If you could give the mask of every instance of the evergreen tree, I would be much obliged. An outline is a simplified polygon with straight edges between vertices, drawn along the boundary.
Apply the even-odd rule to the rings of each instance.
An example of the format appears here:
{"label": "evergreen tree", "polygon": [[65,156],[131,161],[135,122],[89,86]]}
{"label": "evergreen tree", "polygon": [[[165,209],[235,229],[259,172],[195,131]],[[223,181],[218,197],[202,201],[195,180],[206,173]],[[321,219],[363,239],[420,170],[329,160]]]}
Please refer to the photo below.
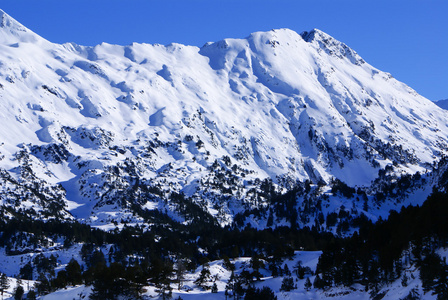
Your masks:
{"label": "evergreen tree", "polygon": [[275,296],[274,292],[268,287],[265,286],[260,289],[260,288],[249,287],[246,291],[244,298],[244,300],[277,300],[277,296]]}
{"label": "evergreen tree", "polygon": [[0,278],[0,290],[3,300],[3,295],[5,290],[9,288],[9,280],[5,273],[1,273]]}
{"label": "evergreen tree", "polygon": [[378,263],[374,260],[369,261],[369,266],[367,276],[367,283],[366,288],[372,290],[372,294],[378,292],[379,286],[381,282],[381,280],[379,268]]}
{"label": "evergreen tree", "polygon": [[139,290],[135,286],[133,281],[125,278],[127,273],[125,267],[118,263],[113,263],[108,267],[101,265],[96,265],[94,273],[94,279],[92,291],[89,299],[99,299],[115,299],[119,298],[126,299],[140,299]]}
{"label": "evergreen tree", "polygon": [[406,274],[407,273],[405,273],[402,278],[401,283],[403,287],[407,287],[409,278],[408,277]]}
{"label": "evergreen tree", "polygon": [[172,288],[170,285],[170,284],[169,280],[164,280],[155,284],[156,289],[155,290],[159,297],[163,300],[167,300],[171,298],[172,296]]}
{"label": "evergreen tree", "polygon": [[258,294],[255,288],[251,286],[246,290],[246,292],[244,298],[244,300],[258,300]]}
{"label": "evergreen tree", "polygon": [[36,300],[37,296],[35,291],[33,290],[29,290],[27,294],[27,298],[25,299],[30,300]]}
{"label": "evergreen tree", "polygon": [[299,259],[295,265],[293,269],[293,271],[299,279],[304,279],[306,274],[312,275],[312,272],[310,268],[302,266],[302,263]]}
{"label": "evergreen tree", "polygon": [[89,257],[86,263],[86,264],[88,268],[97,266],[98,265],[106,265],[106,262],[104,254],[101,250],[95,250]]}
{"label": "evergreen tree", "polygon": [[204,264],[199,276],[194,282],[196,285],[206,290],[210,288],[207,284],[209,281],[210,283],[211,275],[210,271],[208,265],[209,264]]}
{"label": "evergreen tree", "polygon": [[21,285],[17,285],[17,286],[14,291],[13,296],[14,296],[14,300],[22,300],[24,293],[24,289]]}
{"label": "evergreen tree", "polygon": [[412,289],[409,293],[408,295],[401,299],[402,300],[420,300],[421,298],[421,297],[417,290],[416,289]]}
{"label": "evergreen tree", "polygon": [[82,275],[81,268],[78,262],[77,262],[73,257],[67,265],[65,269],[67,277],[67,283],[73,285],[77,285],[82,283]]}
{"label": "evergreen tree", "polygon": [[264,287],[260,289],[260,288],[249,287],[246,291],[245,293],[244,300],[276,300],[277,298],[272,290],[268,287],[264,286]]}
{"label": "evergreen tree", "polygon": [[287,276],[283,278],[282,283],[280,290],[281,291],[289,292],[290,291],[297,288],[297,287],[294,283],[294,281],[292,277],[291,276]]}
{"label": "evergreen tree", "polygon": [[318,275],[317,274],[313,282],[313,284],[314,288],[318,289],[322,289],[326,286],[325,285],[322,280],[320,276]]}
{"label": "evergreen tree", "polygon": [[271,227],[273,226],[274,222],[273,217],[273,213],[271,208],[269,211],[269,215],[267,221],[266,227],[270,228]]}
{"label": "evergreen tree", "polygon": [[234,290],[235,294],[235,299],[238,300],[244,295],[245,291],[245,290],[241,281],[238,277],[235,283],[235,288]]}
{"label": "evergreen tree", "polygon": [[437,300],[439,300],[448,299],[448,267],[445,263],[441,262],[440,272],[438,278],[438,280],[435,286],[435,292],[437,295]]}
{"label": "evergreen tree", "polygon": [[438,254],[432,252],[426,255],[426,257],[422,260],[420,268],[420,277],[424,291],[427,292],[435,287],[441,273],[443,269],[443,262]]}
{"label": "evergreen tree", "polygon": [[285,262],[283,269],[283,274],[286,276],[291,276],[291,273],[287,264]]}
{"label": "evergreen tree", "polygon": [[42,273],[40,273],[37,280],[40,282],[36,285],[37,291],[39,295],[43,295],[48,294],[51,290],[50,284],[46,276]]}
{"label": "evergreen tree", "polygon": [[227,295],[231,296],[235,296],[236,294],[235,289],[236,291],[237,280],[238,282],[237,277],[232,269],[231,274],[225,288],[225,293],[227,298]]}
{"label": "evergreen tree", "polygon": [[261,274],[259,270],[264,267],[264,262],[260,259],[259,255],[256,255],[251,258],[250,263],[251,268],[254,270],[252,275],[258,279],[256,280],[260,280],[261,278]]}
{"label": "evergreen tree", "polygon": [[19,278],[21,278],[27,280],[33,280],[33,268],[30,261],[28,263],[24,265],[24,266],[20,268],[19,274]]}
{"label": "evergreen tree", "polygon": [[154,258],[152,262],[149,272],[149,277],[152,277],[151,281],[155,283],[162,282],[169,282],[171,277],[172,277],[174,271],[172,262],[168,260],[162,260],[158,258]]}
{"label": "evergreen tree", "polygon": [[245,287],[249,286],[253,284],[253,278],[252,273],[245,269],[240,273],[240,274],[238,278],[239,279],[238,281]]}
{"label": "evergreen tree", "polygon": [[235,270],[235,266],[230,260],[228,256],[224,256],[223,261],[224,262],[223,265],[228,271],[233,271]]}
{"label": "evergreen tree", "polygon": [[276,261],[272,260],[270,260],[268,266],[268,268],[271,272],[272,277],[276,278],[277,277],[279,276],[279,266],[278,266]]}
{"label": "evergreen tree", "polygon": [[305,289],[308,291],[311,289],[312,285],[311,281],[310,280],[308,276],[304,285]]}
{"label": "evergreen tree", "polygon": [[183,288],[183,283],[185,278],[186,268],[186,261],[182,259],[179,259],[176,264],[176,281],[178,285],[178,290],[181,290],[182,286]]}
{"label": "evergreen tree", "polygon": [[64,270],[60,270],[62,271],[59,271],[56,278],[52,280],[51,281],[51,285],[54,289],[58,289],[63,288],[67,286],[68,282],[67,272]]}

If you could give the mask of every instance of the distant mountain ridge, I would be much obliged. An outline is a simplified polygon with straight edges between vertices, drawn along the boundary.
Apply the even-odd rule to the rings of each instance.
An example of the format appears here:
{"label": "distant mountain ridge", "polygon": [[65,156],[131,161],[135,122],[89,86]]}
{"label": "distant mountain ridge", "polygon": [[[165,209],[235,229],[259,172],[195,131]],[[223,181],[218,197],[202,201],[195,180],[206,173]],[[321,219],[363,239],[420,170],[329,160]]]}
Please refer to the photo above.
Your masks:
{"label": "distant mountain ridge", "polygon": [[429,169],[448,149],[448,113],[391,76],[369,65],[355,51],[318,29],[300,34],[287,29],[253,33],[245,39],[226,39],[200,48],[178,44],[162,45],[136,44],[125,46],[102,44],[89,48],[71,43],[60,45],[46,41],[4,13],[0,11],[0,104],[4,128],[1,132],[0,190],[3,206],[20,208],[40,217],[78,218],[108,228],[115,221],[143,222],[143,211],[160,210],[180,222],[189,222],[190,215],[183,211],[180,202],[171,201],[173,194],[181,194],[223,225],[232,223],[237,214],[258,207],[269,207],[267,191],[283,193],[305,182],[327,186],[336,179],[351,186],[368,187],[378,176],[379,169],[390,167],[395,174],[412,174]]}
{"label": "distant mountain ridge", "polygon": [[446,110],[447,108],[448,110],[448,99],[446,99],[442,100],[434,101],[435,104],[442,108]]}

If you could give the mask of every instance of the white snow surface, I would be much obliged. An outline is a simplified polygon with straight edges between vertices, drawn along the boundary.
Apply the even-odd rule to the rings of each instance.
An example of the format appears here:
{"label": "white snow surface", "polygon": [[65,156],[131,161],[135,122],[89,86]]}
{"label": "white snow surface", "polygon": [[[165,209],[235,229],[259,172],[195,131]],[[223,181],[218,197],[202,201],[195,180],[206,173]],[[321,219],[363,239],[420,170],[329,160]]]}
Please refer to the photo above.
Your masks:
{"label": "white snow surface", "polygon": [[[89,218],[102,195],[98,188],[104,187],[107,167],[121,165],[127,161],[138,162],[138,177],[193,196],[198,191],[198,182],[207,175],[208,169],[216,159],[228,156],[234,164],[251,171],[244,180],[271,178],[277,183],[279,179],[327,181],[335,176],[350,185],[366,186],[377,176],[379,167],[383,167],[398,159],[379,152],[378,144],[392,148],[399,157],[396,170],[411,173],[422,171],[446,152],[448,143],[448,113],[392,77],[368,64],[352,49],[317,29],[299,34],[288,29],[254,33],[244,39],[227,39],[205,45],[201,48],[173,43],[169,45],[134,44],[123,46],[104,43],[91,48],[70,43],[61,45],[48,42],[20,24],[4,12],[0,12],[0,119],[2,123],[0,134],[0,167],[14,176],[19,162],[15,155],[18,151],[35,146],[63,145],[71,156],[59,163],[35,154],[31,155],[31,168],[37,177],[49,184],[61,184],[65,191],[63,196],[67,209],[78,218]],[[122,177],[118,174],[107,182],[120,184]],[[158,207],[159,202],[146,203],[146,209]],[[150,143],[159,145],[148,150]]]}

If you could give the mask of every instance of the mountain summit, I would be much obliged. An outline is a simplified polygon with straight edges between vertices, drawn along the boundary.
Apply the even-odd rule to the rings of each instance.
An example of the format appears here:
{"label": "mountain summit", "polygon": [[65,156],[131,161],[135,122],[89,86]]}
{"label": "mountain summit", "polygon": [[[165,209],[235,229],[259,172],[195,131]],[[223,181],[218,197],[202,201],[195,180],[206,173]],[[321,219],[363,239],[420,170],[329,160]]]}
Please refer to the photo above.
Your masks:
{"label": "mountain summit", "polygon": [[353,63],[360,65],[366,62],[356,53],[356,52],[343,43],[335,39],[329,35],[323,32],[318,29],[314,29],[309,32],[304,31],[301,35],[304,40],[310,43],[314,43],[318,47],[321,49],[324,49],[327,54],[341,58],[345,57],[349,59]]}
{"label": "mountain summit", "polygon": [[1,132],[1,189],[3,205],[12,205],[69,218],[73,216],[103,222],[136,214],[135,207],[172,211],[172,217],[182,219],[167,199],[175,192],[186,196],[225,224],[258,197],[262,181],[281,193],[305,181],[325,185],[337,179],[350,185],[367,186],[377,177],[379,170],[389,167],[397,174],[410,174],[425,170],[447,152],[448,134],[447,113],[390,75],[371,66],[349,47],[317,29],[301,34],[285,29],[254,33],[244,39],[226,39],[200,48],[178,44],[162,45],[136,44],[125,46],[102,44],[92,47],[69,44],[60,45],[47,42],[1,11],[0,46],[0,100],[3,128]]}

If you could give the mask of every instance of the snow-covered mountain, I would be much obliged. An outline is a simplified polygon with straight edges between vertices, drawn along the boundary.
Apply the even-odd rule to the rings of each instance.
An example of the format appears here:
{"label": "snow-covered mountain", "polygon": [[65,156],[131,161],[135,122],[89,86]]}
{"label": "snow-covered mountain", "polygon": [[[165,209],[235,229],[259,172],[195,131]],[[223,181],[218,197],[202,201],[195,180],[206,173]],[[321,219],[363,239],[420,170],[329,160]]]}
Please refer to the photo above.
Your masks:
{"label": "snow-covered mountain", "polygon": [[315,184],[325,185],[337,179],[351,186],[368,187],[386,165],[396,174],[412,174],[425,171],[448,150],[448,113],[391,76],[371,66],[349,47],[317,29],[301,34],[285,29],[254,33],[244,39],[227,39],[198,47],[176,44],[164,45],[136,44],[125,46],[105,44],[89,47],[72,44],[53,44],[24,27],[4,12],[0,12],[0,110],[2,126],[0,133],[0,190],[3,207],[12,207],[43,217],[79,218],[100,224],[107,224],[114,220],[139,220],[142,209],[166,211],[172,218],[187,222],[187,213],[182,210],[182,193],[193,203],[225,224],[232,222],[235,214],[256,206],[267,207],[263,192],[269,189],[284,192],[307,180]]}

